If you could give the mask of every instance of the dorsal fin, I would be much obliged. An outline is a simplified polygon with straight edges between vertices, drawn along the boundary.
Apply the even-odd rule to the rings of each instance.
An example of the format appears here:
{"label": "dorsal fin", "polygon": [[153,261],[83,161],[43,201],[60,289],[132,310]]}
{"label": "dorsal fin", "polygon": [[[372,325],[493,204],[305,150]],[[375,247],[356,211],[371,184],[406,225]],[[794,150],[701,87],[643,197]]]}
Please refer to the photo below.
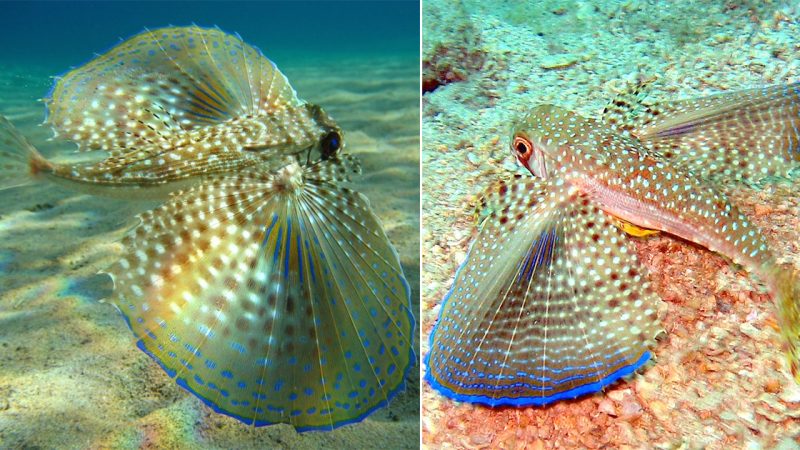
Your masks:
{"label": "dorsal fin", "polygon": [[791,172],[800,166],[800,83],[721,93],[705,97],[667,102],[658,102],[651,105],[614,106],[620,109],[606,111],[603,118],[606,123],[638,139],[654,156],[712,181],[743,181],[749,183],[758,183],[769,177],[788,178]]}
{"label": "dorsal fin", "polygon": [[46,99],[49,113],[48,121],[59,135],[75,142],[83,149],[130,149],[142,146],[164,146],[174,136],[186,131],[247,115],[268,115],[302,104],[284,76],[259,50],[243,42],[239,36],[227,34],[218,29],[209,29],[192,26],[148,30],[118,45],[89,63],[66,74],[57,81],[50,98]]}
{"label": "dorsal fin", "polygon": [[648,108],[643,102],[647,98],[653,82],[658,78],[650,77],[634,85],[630,85],[622,91],[617,94],[604,108],[602,112],[602,121],[622,132],[630,131],[637,118],[644,114],[648,114]]}

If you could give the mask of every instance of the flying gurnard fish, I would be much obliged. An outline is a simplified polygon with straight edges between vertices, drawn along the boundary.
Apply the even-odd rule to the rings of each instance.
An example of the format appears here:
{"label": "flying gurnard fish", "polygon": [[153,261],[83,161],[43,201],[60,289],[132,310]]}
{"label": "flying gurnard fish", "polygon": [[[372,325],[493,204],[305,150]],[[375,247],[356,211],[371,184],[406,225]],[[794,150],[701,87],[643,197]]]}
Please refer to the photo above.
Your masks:
{"label": "flying gurnard fish", "polygon": [[800,279],[793,267],[779,265],[761,233],[714,185],[732,179],[754,184],[767,177],[786,177],[800,162],[800,83],[716,95],[704,98],[644,105],[639,90],[621,95],[605,109],[601,120],[588,119],[554,105],[537,106],[515,127],[511,144],[513,154],[535,177],[519,177],[496,184],[482,199],[489,212],[445,299],[430,341],[426,378],[437,391],[453,399],[490,405],[540,405],[596,392],[648,362],[659,329],[656,297],[625,233],[637,236],[662,231],[696,243],[724,255],[762,280],[776,302],[778,317],[791,372],[799,382],[798,351],[800,331]]}
{"label": "flying gurnard fish", "polygon": [[359,166],[353,156],[344,154],[341,130],[320,107],[301,101],[280,71],[256,49],[235,36],[194,26],[145,31],[58,79],[47,103],[48,119],[56,134],[102,156],[93,162],[66,165],[46,160],[4,117],[0,124],[0,180],[5,187],[27,183],[33,176],[98,194],[146,198],[165,198],[165,204],[140,216],[140,223],[124,238],[122,258],[106,271],[114,281],[113,304],[121,311],[137,339],[137,345],[181,385],[216,410],[250,424],[292,423],[298,430],[329,429],[360,420],[389,401],[404,385],[404,378],[413,361],[410,293],[396,253],[364,196],[342,185]]}

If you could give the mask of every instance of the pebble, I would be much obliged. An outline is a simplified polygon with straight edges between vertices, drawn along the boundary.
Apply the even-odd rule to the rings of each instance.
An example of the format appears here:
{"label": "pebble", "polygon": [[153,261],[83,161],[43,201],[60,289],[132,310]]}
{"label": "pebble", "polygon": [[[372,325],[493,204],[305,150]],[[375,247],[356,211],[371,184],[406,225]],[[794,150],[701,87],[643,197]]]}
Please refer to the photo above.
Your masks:
{"label": "pebble", "polygon": [[608,393],[607,396],[612,400],[613,400],[618,403],[621,403],[625,398],[626,397],[630,395],[630,389],[625,389],[621,390],[615,390]]}
{"label": "pebble", "polygon": [[669,414],[670,408],[663,402],[658,400],[654,400],[648,405],[651,412],[655,417],[658,420],[662,422],[667,422],[670,418]]}
{"label": "pebble", "polygon": [[749,322],[744,322],[739,326],[739,330],[744,334],[753,339],[757,339],[760,335],[760,331]]}
{"label": "pebble", "polygon": [[780,399],[785,402],[790,403],[800,403],[800,386],[797,385],[797,383],[791,383],[780,395]]}
{"label": "pebble", "polygon": [[481,446],[489,444],[492,442],[491,436],[484,434],[478,434],[480,435],[475,435],[471,436],[470,440],[471,444]]}
{"label": "pebble", "polygon": [[633,396],[629,396],[621,405],[621,413],[620,415],[623,420],[631,421],[642,416],[643,411],[642,407],[638,402]]}
{"label": "pebble", "polygon": [[598,410],[612,417],[617,417],[617,412],[613,402],[609,398],[605,398],[601,400],[598,406]]}
{"label": "pebble", "polygon": [[533,450],[544,450],[545,446],[544,442],[540,439],[535,439],[531,444],[530,449]]}
{"label": "pebble", "polygon": [[540,60],[540,67],[544,69],[560,69],[569,67],[574,65],[580,60],[579,56],[572,54],[559,54],[555,55],[548,55],[544,57]]}
{"label": "pebble", "polygon": [[774,211],[774,210],[775,209],[768,205],[757,204],[754,208],[755,215],[758,217],[763,216],[769,214]]}

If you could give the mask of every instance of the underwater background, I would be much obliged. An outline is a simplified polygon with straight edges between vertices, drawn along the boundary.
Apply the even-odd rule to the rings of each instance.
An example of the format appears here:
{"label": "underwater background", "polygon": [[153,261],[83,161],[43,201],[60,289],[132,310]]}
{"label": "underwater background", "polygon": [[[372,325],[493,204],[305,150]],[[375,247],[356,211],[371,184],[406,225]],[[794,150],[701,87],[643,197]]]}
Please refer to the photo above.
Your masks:
{"label": "underwater background", "polygon": [[[423,2],[422,199],[422,355],[429,353],[429,337],[445,296],[476,232],[478,198],[495,180],[531,174],[517,164],[509,148],[514,123],[538,104],[553,103],[588,117],[598,117],[604,106],[618,93],[655,76],[648,100],[674,100],[800,80],[800,4],[786,1],[700,0],[674,2],[665,0],[496,2],[430,0]],[[423,447],[469,449],[619,448],[794,449],[800,445],[800,388],[791,378],[783,355],[773,302],[753,278],[721,256],[687,242],[662,234],[634,241],[638,259],[647,267],[655,291],[663,300],[662,325],[667,331],[654,350],[654,360],[634,376],[610,386],[603,392],[543,407],[493,408],[451,401],[424,383],[421,394]],[[723,187],[726,194],[763,232],[781,262],[800,267],[800,181],[796,170],[793,180],[752,190],[732,183]]]}
{"label": "underwater background", "polygon": [[[135,347],[133,336],[115,307],[100,300],[111,295],[111,280],[97,273],[120,257],[119,241],[138,213],[153,208],[157,203],[127,201],[76,194],[44,182],[0,192],[0,448],[417,448],[419,443],[418,366],[411,367],[404,392],[363,421],[328,432],[297,433],[288,424],[254,428],[209,410],[199,399],[180,388],[149,357]],[[348,151],[360,157],[364,171],[353,187],[366,195],[398,252],[412,291],[411,311],[419,311],[419,2],[309,2],[0,2],[0,111],[48,157],[70,155],[75,146],[62,141],[47,141],[53,134],[42,124],[45,107],[39,100],[49,92],[55,76],[88,62],[93,56],[144,30],[173,25],[219,26],[223,31],[240,33],[244,41],[260,48],[287,77],[301,99],[321,105],[343,130]]]}

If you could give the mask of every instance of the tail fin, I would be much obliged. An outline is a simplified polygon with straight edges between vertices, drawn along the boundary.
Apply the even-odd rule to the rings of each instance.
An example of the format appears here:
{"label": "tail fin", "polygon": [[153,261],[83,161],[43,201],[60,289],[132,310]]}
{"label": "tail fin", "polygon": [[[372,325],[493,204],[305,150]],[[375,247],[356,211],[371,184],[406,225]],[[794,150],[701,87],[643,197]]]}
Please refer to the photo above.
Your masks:
{"label": "tail fin", "polygon": [[785,342],[789,366],[792,374],[796,382],[800,383],[800,271],[796,271],[792,268],[781,267],[776,274],[776,283],[778,316],[781,333]]}
{"label": "tail fin", "polygon": [[28,184],[32,181],[33,176],[52,167],[51,163],[44,158],[11,123],[6,117],[0,115],[0,190],[3,190]]}

